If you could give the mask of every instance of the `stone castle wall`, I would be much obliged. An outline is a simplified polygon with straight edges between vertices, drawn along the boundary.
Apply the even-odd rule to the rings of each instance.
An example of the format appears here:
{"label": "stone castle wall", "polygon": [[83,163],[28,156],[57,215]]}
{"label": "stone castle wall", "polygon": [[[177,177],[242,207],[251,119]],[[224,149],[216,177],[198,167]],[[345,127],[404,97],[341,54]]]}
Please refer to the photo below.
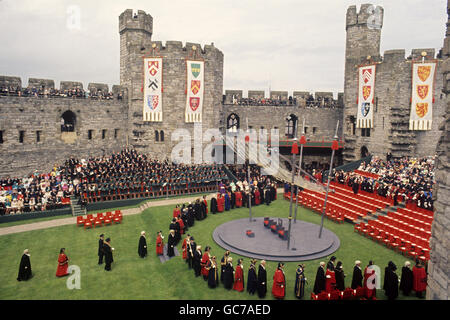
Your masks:
{"label": "stone castle wall", "polygon": [[[92,156],[99,156],[120,150],[126,145],[127,111],[126,101],[116,100],[97,100],[86,98],[81,99],[57,97],[26,97],[0,96],[0,129],[2,133],[3,143],[0,143],[0,177],[8,176],[13,177],[27,175],[36,170],[40,173],[48,173],[55,164],[60,164],[65,160],[73,156],[80,158]],[[61,131],[61,120],[62,114],[67,111],[74,112],[76,119],[75,132],[66,133]],[[24,132],[24,142],[19,142],[20,131]],[[91,130],[92,138],[88,139],[89,130]],[[103,130],[107,130],[103,139]],[[36,141],[39,134],[40,142]]]}
{"label": "stone castle wall", "polygon": [[[344,92],[344,130],[346,146],[344,153],[344,160],[348,162],[360,159],[361,149],[364,145],[371,154],[383,157],[390,151],[394,157],[409,156],[425,156],[434,154],[439,134],[435,134],[442,123],[445,112],[445,100],[442,94],[442,60],[437,58],[434,49],[413,49],[410,56],[405,57],[405,50],[387,50],[382,57],[379,51],[383,18],[383,11],[381,7],[378,27],[368,26],[371,16],[368,4],[363,4],[358,12],[355,5],[348,8],[347,15],[347,31]],[[434,93],[435,101],[433,105],[433,120],[432,131],[409,131],[409,124],[412,72],[412,60],[420,60],[422,51],[427,52],[427,59],[438,59],[436,73]],[[353,135],[353,122],[357,114],[358,66],[370,62],[376,62],[374,126],[370,131],[370,137],[362,136],[362,129],[356,129]]]}

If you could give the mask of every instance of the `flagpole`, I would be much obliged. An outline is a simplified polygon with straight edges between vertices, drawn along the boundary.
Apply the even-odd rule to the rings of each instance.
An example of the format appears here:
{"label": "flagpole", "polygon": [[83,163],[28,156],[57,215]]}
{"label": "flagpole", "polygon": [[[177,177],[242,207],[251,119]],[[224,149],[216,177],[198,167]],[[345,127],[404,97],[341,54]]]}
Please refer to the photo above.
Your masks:
{"label": "flagpole", "polygon": [[[288,239],[287,248],[289,251],[290,247],[291,231],[292,211],[292,205],[294,193],[294,185],[296,168],[295,163],[296,157],[296,153],[298,152],[298,148],[295,153],[294,150],[292,150],[292,160],[291,164],[292,168],[292,172],[290,200],[289,216],[288,221],[289,219],[288,235]],[[297,144],[297,126],[295,126],[294,134],[293,145],[292,149],[295,149],[294,148],[294,144]]]}
{"label": "flagpole", "polygon": [[[302,136],[300,140],[301,149],[300,150],[300,156],[298,168],[299,168],[298,175],[300,178],[302,163],[303,153],[303,149],[305,142],[306,144],[305,133],[305,118],[303,118]],[[299,190],[300,186],[297,186],[296,191],[296,201],[294,219],[294,223],[296,223],[297,214],[298,208],[298,198]]]}
{"label": "flagpole", "polygon": [[338,120],[334,137],[334,140],[332,146],[332,152],[330,166],[328,173],[328,179],[326,188],[326,192],[324,202],[321,220],[321,224],[319,234],[319,238],[321,238],[324,220],[324,216],[326,211],[327,200],[329,191],[330,180],[333,168],[333,163],[335,152],[338,148],[338,136],[339,120]]}
{"label": "flagpole", "polygon": [[248,187],[249,193],[248,197],[249,211],[249,222],[252,222],[252,215],[251,206],[252,208],[251,199],[251,195],[250,176],[250,143],[249,145],[250,135],[248,123],[248,116],[246,119],[247,131],[247,135],[245,139],[248,145],[248,162],[247,167],[248,183]]}

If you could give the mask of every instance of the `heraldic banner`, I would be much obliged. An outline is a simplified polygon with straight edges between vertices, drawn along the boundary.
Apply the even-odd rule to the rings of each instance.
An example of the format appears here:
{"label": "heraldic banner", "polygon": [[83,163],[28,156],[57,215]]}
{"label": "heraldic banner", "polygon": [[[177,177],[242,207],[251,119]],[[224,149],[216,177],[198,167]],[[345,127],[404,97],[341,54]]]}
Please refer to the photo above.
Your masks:
{"label": "heraldic banner", "polygon": [[143,121],[158,122],[162,122],[162,58],[144,58],[144,83],[143,88],[144,98],[143,117]]}
{"label": "heraldic banner", "polygon": [[202,122],[202,110],[204,90],[204,61],[200,61],[186,60],[187,68],[187,95],[185,117],[185,122]]}
{"label": "heraldic banner", "polygon": [[418,62],[414,62],[412,65],[412,93],[411,102],[410,121],[409,130],[431,130],[432,120],[432,106],[433,102],[434,79],[436,66],[435,62],[422,63]]}
{"label": "heraldic banner", "polygon": [[359,67],[358,72],[358,102],[357,119],[356,128],[373,128],[373,119],[374,99],[375,79],[376,65],[368,65]]}

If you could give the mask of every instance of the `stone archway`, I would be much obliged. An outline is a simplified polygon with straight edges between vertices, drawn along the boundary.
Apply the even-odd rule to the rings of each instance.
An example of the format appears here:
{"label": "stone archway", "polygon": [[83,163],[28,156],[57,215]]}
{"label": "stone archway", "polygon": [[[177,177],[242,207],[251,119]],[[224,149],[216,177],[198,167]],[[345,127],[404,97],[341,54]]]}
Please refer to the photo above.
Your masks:
{"label": "stone archway", "polygon": [[361,158],[364,158],[368,156],[369,154],[368,148],[366,146],[362,146],[361,149]]}

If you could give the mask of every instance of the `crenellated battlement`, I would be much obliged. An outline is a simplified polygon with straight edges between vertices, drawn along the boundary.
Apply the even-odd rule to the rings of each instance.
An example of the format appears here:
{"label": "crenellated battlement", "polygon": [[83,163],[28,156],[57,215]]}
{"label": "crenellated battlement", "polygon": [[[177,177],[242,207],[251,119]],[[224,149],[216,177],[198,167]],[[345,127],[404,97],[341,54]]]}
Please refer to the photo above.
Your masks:
{"label": "crenellated battlement", "polygon": [[372,4],[362,4],[358,12],[356,5],[349,6],[346,16],[346,28],[357,25],[364,26],[375,27],[381,29],[383,23],[384,9],[380,6],[376,6]]}
{"label": "crenellated battlement", "polygon": [[190,57],[205,57],[211,55],[219,55],[223,57],[223,53],[219,49],[214,46],[214,43],[202,45],[198,43],[188,42],[187,41],[184,45],[182,41],[177,41],[169,40],[164,43],[161,41],[152,41],[143,46],[137,44],[129,48],[130,52],[148,55],[155,55],[153,56],[168,54],[173,53],[180,54],[184,54]]}
{"label": "crenellated battlement", "polygon": [[406,49],[400,49],[386,50],[382,57],[382,63],[400,63],[409,60],[422,60],[422,53],[425,52],[427,53],[425,57],[426,60],[429,60],[437,58],[434,48],[421,48],[423,49],[417,48],[419,49],[412,49],[410,55],[406,58]]}
{"label": "crenellated battlement", "polygon": [[131,30],[136,31],[141,31],[147,33],[151,36],[153,32],[153,19],[151,15],[141,10],[139,10],[134,13],[132,9],[128,9],[120,14],[119,19],[119,33],[122,34],[123,32]]}

